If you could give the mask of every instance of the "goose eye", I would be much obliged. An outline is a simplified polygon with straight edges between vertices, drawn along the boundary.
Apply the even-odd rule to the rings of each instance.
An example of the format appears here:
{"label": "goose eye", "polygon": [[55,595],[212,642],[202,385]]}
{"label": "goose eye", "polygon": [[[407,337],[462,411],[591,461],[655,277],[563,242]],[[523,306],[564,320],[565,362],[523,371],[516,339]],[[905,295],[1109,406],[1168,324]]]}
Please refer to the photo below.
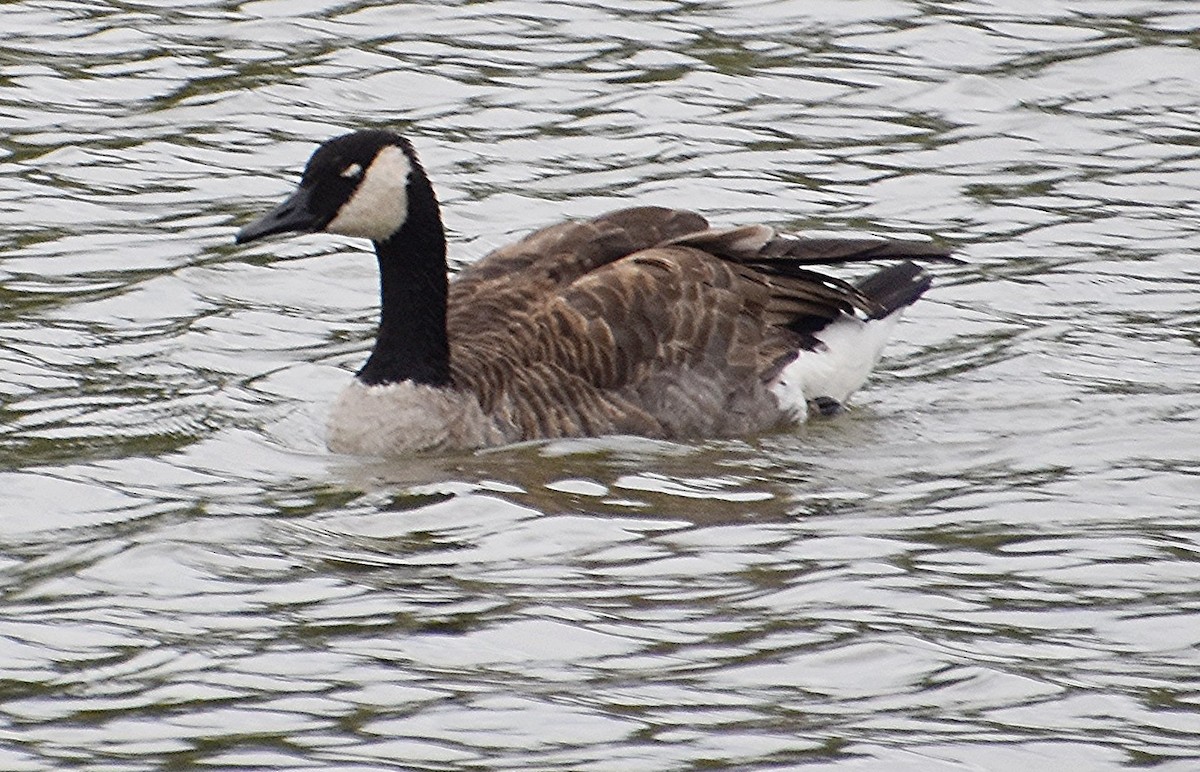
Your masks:
{"label": "goose eye", "polygon": [[353,179],[361,176],[363,169],[362,165],[356,162],[348,165],[339,173],[342,178]]}

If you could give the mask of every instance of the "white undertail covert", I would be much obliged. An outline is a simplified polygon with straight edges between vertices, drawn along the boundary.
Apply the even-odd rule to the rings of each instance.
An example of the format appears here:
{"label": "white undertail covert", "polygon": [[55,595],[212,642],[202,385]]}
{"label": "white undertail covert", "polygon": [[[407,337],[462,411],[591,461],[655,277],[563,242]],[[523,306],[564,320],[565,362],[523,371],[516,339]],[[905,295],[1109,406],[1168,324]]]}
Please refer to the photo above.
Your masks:
{"label": "white undertail covert", "polygon": [[843,403],[866,382],[893,330],[902,315],[902,310],[897,310],[883,319],[864,320],[844,313],[814,336],[823,344],[815,351],[802,350],[794,361],[787,365],[770,387],[781,407],[790,412],[799,422],[806,419],[809,402],[824,397]]}

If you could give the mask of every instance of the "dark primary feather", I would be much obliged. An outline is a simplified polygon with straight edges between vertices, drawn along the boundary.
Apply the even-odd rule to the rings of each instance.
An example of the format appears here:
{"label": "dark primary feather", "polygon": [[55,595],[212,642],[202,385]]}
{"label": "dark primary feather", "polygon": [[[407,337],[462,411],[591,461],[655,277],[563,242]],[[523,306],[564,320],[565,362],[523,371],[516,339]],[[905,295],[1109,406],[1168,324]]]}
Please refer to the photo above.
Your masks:
{"label": "dark primary feather", "polygon": [[865,260],[946,256],[946,250],[928,243],[873,239],[802,238],[779,236],[766,225],[710,231],[704,218],[691,212],[646,206],[614,212],[594,220],[552,226],[498,250],[462,271],[450,286],[448,321],[453,385],[478,394],[484,411],[508,421],[514,434],[525,437],[615,433],[669,436],[732,434],[759,430],[781,417],[766,389],[770,379],[802,349],[818,345],[812,335],[843,312],[878,318],[915,299],[929,283],[917,266],[891,268],[856,286],[814,270],[812,266]]}
{"label": "dark primary feather", "polygon": [[882,318],[916,301],[932,285],[932,278],[918,266],[910,262],[904,262],[866,277],[856,285],[860,293],[872,299],[879,309],[869,316],[874,319]]}

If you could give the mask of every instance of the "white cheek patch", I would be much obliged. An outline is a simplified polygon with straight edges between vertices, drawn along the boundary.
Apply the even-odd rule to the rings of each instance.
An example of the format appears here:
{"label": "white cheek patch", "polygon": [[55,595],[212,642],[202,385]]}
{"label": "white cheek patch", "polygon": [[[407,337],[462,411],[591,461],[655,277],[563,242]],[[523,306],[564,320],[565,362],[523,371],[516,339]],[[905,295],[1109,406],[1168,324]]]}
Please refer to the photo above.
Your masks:
{"label": "white cheek patch", "polygon": [[344,168],[339,176],[346,178],[353,178],[359,176],[363,169],[360,163],[352,163]]}
{"label": "white cheek patch", "polygon": [[[390,144],[379,151],[363,176],[362,180],[349,199],[343,204],[324,230],[330,233],[367,238],[373,241],[384,241],[402,227],[407,217],[407,185],[412,166],[402,149]],[[342,172],[344,177],[352,169],[352,165]]]}

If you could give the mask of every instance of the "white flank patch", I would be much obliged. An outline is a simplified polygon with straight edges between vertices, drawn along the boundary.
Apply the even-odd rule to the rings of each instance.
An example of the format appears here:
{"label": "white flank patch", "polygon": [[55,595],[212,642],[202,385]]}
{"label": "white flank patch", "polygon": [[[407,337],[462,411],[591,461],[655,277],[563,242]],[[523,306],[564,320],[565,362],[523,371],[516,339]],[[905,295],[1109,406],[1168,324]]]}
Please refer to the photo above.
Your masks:
{"label": "white flank patch", "polygon": [[866,321],[844,314],[815,335],[825,346],[815,351],[801,351],[796,359],[785,368],[770,388],[782,408],[792,413],[797,420],[804,420],[807,414],[809,401],[821,397],[827,397],[843,403],[865,383],[902,313],[898,311],[883,319]]}
{"label": "white flank patch", "polygon": [[407,216],[407,185],[412,166],[402,148],[389,144],[379,151],[366,171],[359,185],[325,228],[326,232],[350,236],[363,237],[376,241],[384,241],[402,227]]}

